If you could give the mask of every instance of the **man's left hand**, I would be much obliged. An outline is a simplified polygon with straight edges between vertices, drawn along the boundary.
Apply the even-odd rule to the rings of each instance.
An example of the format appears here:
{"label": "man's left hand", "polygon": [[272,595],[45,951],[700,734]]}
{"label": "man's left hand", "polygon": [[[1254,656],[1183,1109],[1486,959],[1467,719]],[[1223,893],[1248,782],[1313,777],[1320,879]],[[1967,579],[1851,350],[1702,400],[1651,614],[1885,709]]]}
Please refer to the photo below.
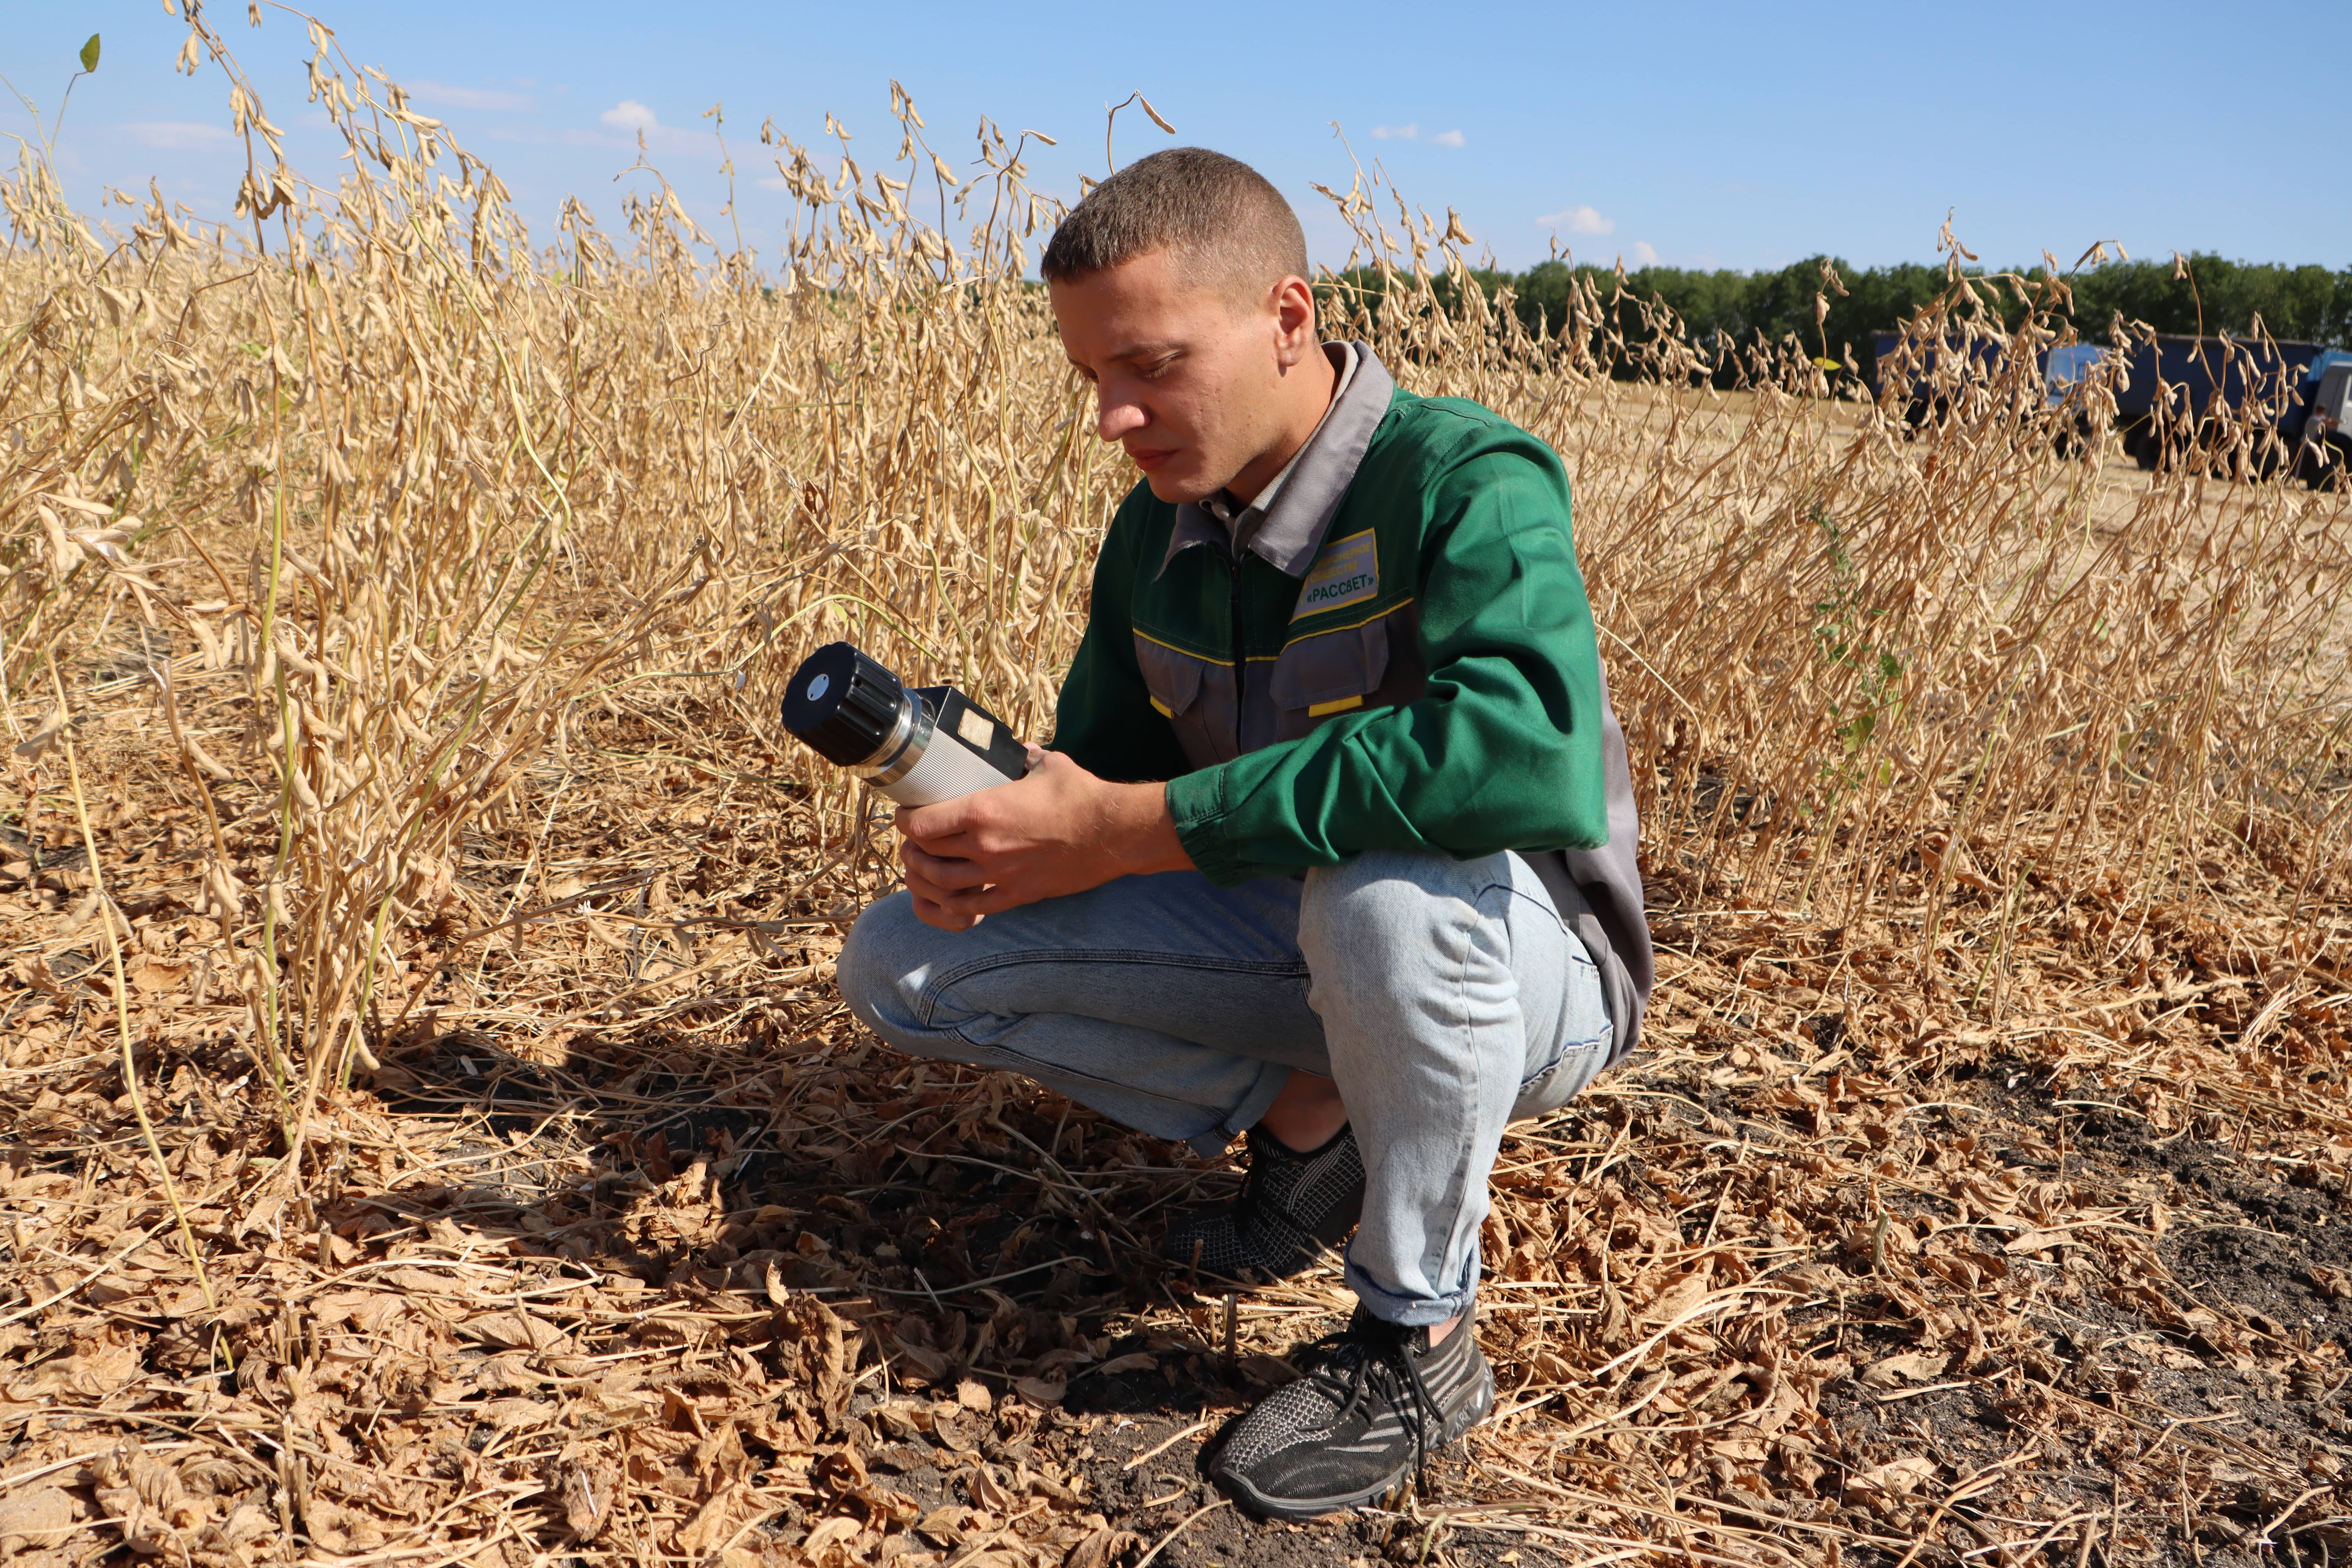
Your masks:
{"label": "man's left hand", "polygon": [[1035,753],[1026,778],[929,806],[901,809],[895,819],[905,839],[900,855],[919,919],[944,930],[966,930],[982,916],[1052,897],[1084,891],[1125,875],[1188,868],[1192,865],[1177,837],[1162,784],[1118,784],[1098,778],[1061,752]]}

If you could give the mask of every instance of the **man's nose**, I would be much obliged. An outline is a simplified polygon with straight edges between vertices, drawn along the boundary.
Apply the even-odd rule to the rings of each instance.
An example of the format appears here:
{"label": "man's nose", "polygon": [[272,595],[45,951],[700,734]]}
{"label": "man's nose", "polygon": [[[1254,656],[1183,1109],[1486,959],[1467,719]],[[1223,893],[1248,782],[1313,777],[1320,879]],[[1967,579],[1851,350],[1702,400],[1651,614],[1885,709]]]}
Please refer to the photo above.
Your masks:
{"label": "man's nose", "polygon": [[1128,434],[1144,427],[1150,421],[1144,408],[1132,400],[1104,395],[1099,401],[1097,426],[1099,437],[1106,442],[1118,440]]}

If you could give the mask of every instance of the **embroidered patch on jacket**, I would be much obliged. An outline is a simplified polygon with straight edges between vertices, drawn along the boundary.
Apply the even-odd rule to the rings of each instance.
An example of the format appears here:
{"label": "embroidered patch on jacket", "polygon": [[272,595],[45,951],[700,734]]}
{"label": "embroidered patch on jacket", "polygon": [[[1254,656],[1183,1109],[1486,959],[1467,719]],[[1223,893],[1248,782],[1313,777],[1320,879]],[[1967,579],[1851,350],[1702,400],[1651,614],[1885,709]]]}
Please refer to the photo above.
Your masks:
{"label": "embroidered patch on jacket", "polygon": [[1293,620],[1374,598],[1380,593],[1374,531],[1369,529],[1327,546],[1302,585]]}

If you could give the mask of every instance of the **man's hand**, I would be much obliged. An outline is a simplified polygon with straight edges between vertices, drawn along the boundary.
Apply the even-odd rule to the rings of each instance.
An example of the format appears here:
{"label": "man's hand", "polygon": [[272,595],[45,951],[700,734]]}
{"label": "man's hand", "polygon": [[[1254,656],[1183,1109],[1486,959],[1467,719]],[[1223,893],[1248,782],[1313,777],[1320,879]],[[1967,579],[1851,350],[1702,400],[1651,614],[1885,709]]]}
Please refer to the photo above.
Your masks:
{"label": "man's hand", "polygon": [[1116,784],[1097,778],[1062,753],[1033,751],[1033,770],[1026,778],[933,805],[899,810],[895,820],[902,834],[901,859],[918,918],[941,930],[965,931],[984,915],[1045,899],[1087,890],[1121,876],[1192,868],[1178,838],[1161,784]]}

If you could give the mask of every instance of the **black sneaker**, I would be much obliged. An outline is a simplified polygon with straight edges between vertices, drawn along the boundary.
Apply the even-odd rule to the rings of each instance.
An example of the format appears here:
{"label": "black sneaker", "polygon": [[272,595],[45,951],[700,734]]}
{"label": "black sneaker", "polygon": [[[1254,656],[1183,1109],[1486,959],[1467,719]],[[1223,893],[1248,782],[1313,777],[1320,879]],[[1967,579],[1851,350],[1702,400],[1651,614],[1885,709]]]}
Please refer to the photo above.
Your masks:
{"label": "black sneaker", "polygon": [[1375,1500],[1492,1411],[1494,1379],[1467,1321],[1433,1350],[1425,1329],[1405,1329],[1373,1318],[1360,1306],[1349,1328],[1328,1343],[1307,1375],[1274,1392],[1244,1416],[1207,1468],[1210,1476],[1255,1513],[1285,1520],[1306,1520]]}
{"label": "black sneaker", "polygon": [[1360,1149],[1350,1126],[1345,1126],[1324,1145],[1306,1154],[1294,1152],[1257,1126],[1248,1131],[1249,1168],[1238,1200],[1229,1207],[1171,1226],[1163,1244],[1163,1257],[1181,1268],[1225,1279],[1263,1282],[1289,1278],[1311,1267],[1324,1248],[1343,1243],[1360,1217],[1367,1180]]}

